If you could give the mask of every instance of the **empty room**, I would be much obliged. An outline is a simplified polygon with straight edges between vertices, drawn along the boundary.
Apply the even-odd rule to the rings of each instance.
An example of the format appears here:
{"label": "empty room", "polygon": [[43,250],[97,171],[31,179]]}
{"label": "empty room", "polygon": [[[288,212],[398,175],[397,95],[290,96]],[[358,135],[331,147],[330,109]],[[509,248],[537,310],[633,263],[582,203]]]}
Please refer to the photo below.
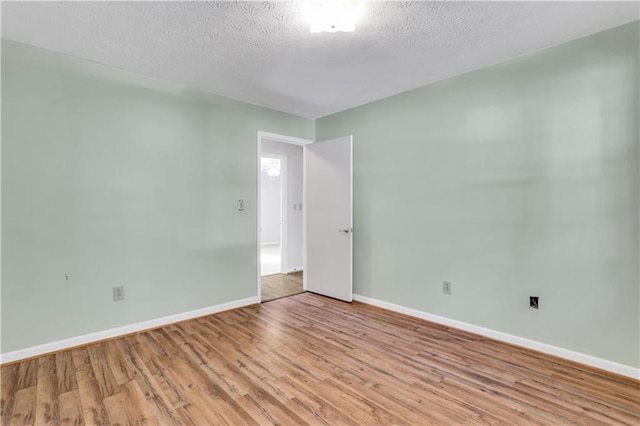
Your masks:
{"label": "empty room", "polygon": [[1,176],[0,425],[134,424],[163,425],[450,425],[473,424],[544,425],[640,425],[640,4],[636,1],[298,1],[1,1]]}

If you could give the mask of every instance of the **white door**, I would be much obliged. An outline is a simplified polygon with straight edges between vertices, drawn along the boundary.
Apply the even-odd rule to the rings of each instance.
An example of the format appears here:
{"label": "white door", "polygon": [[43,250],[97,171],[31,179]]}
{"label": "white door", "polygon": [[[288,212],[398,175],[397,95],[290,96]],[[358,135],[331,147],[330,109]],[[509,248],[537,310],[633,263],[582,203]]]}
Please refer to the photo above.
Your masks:
{"label": "white door", "polygon": [[305,162],[306,244],[304,280],[306,290],[349,302],[352,302],[352,135],[339,138],[318,142],[305,146]]}

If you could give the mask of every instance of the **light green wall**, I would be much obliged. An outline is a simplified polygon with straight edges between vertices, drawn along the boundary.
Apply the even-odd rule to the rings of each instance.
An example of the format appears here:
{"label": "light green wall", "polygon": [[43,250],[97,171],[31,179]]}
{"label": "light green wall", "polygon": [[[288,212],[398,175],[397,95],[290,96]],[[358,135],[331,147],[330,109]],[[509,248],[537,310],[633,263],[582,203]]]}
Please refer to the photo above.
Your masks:
{"label": "light green wall", "polygon": [[[638,22],[318,120],[313,121],[198,92],[6,40],[2,40],[2,353],[256,295],[256,130],[262,130],[310,139],[354,134],[354,249],[355,292],[367,296],[544,342],[634,366],[639,366],[639,237]],[[126,286],[126,301],[111,302],[111,286]],[[541,296],[541,310],[527,308],[528,295]],[[453,296],[441,295],[441,280],[453,281]],[[234,210],[238,197],[247,200],[244,214]]]}
{"label": "light green wall", "polygon": [[[638,169],[639,147],[639,27],[638,22],[320,119],[316,123],[316,140],[354,134],[354,284],[355,293],[634,366],[639,366],[639,173]],[[541,310],[528,308],[528,296],[540,296]],[[453,295],[442,295],[442,280],[452,280]]]}
{"label": "light green wall", "polygon": [[[314,121],[218,97],[191,92],[184,88],[3,39],[2,52],[2,353],[53,341],[236,300],[256,296],[257,253],[256,242],[256,132],[260,130],[313,139]],[[125,285],[126,301],[112,303],[113,285]],[[246,211],[236,211],[236,199],[245,199]]]}

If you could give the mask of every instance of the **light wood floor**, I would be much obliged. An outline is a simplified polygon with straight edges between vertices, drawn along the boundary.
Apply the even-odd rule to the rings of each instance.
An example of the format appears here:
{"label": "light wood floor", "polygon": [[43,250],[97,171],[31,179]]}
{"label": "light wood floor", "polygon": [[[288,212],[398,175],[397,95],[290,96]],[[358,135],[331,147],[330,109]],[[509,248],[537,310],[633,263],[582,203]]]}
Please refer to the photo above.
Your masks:
{"label": "light wood floor", "polygon": [[268,303],[230,311],[3,367],[1,389],[2,424],[201,424],[293,424],[466,424],[470,423],[515,424],[639,424],[640,383],[476,336],[354,302],[349,304],[305,293]]}
{"label": "light wood floor", "polygon": [[303,285],[302,281],[303,277],[303,272],[295,272],[297,273],[283,274],[275,274],[261,277],[261,288],[262,302],[265,302],[289,296],[303,292]]}

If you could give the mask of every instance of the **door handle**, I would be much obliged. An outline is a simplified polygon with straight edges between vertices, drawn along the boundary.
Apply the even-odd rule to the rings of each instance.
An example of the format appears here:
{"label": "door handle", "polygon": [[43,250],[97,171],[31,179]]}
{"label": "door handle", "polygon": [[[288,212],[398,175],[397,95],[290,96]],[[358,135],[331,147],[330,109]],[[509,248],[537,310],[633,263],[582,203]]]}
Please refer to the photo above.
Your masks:
{"label": "door handle", "polygon": [[338,229],[338,232],[346,234],[348,234],[352,233],[352,228],[347,228],[345,229]]}

